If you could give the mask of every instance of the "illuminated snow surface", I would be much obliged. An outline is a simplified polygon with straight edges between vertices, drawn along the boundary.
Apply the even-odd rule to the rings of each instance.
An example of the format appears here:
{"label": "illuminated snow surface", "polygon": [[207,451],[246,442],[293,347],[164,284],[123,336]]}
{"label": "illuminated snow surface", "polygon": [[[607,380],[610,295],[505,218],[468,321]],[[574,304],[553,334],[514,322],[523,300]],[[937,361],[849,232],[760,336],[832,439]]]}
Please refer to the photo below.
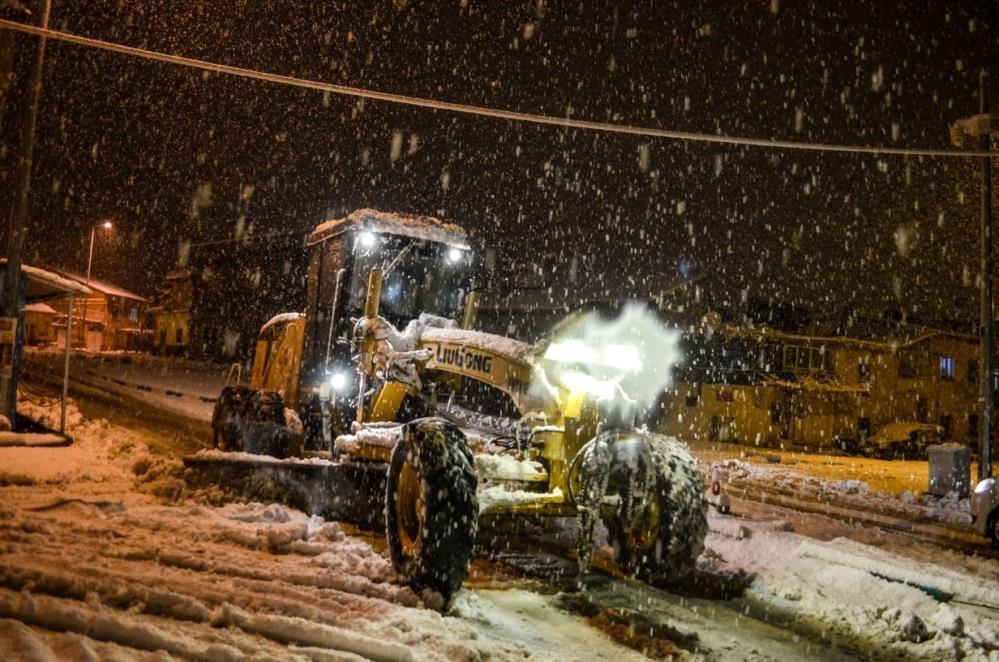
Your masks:
{"label": "illuminated snow surface", "polygon": [[[380,541],[346,526],[275,504],[235,503],[220,505],[217,493],[189,493],[178,476],[178,462],[153,455],[132,432],[103,421],[87,421],[71,406],[69,427],[77,442],[67,449],[0,448],[0,633],[0,659],[104,659],[127,660],[163,659],[155,651],[186,659],[412,660],[543,659],[644,659],[576,616],[554,606],[555,598],[523,591],[465,590],[457,598],[454,615],[443,615],[425,606],[423,598],[399,582],[385,554],[371,547]],[[33,415],[41,414],[40,408],[27,406]]]}
{"label": "illuminated snow surface", "polygon": [[[69,421],[76,443],[68,448],[0,448],[0,659],[207,659],[399,660],[644,659],[639,652],[621,645],[579,613],[566,609],[560,595],[530,590],[533,585],[492,579],[462,590],[445,616],[431,609],[435,596],[420,596],[399,582],[377,536],[276,504],[227,503],[213,490],[191,492],[180,478],[179,461],[152,454],[133,431],[101,421],[87,421],[71,406]],[[999,562],[973,557],[950,559],[895,553],[837,537],[824,543],[795,533],[786,522],[712,515],[703,566],[721,573],[749,572],[753,577],[740,602],[681,599],[656,589],[620,583],[593,588],[592,600],[641,612],[664,628],[696,642],[688,655],[719,659],[846,659],[843,653],[813,643],[831,636],[852,651],[901,659],[996,659],[995,645],[999,640]],[[741,614],[769,613],[770,626]]]}

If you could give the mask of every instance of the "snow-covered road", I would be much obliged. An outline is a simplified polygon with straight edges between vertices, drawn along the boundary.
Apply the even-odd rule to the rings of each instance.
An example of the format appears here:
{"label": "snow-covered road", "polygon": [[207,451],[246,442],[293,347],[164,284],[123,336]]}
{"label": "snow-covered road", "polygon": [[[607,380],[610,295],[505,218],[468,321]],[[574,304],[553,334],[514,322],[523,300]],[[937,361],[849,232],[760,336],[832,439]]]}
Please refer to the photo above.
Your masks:
{"label": "snow-covered road", "polygon": [[[73,382],[83,384],[198,421],[211,421],[215,401],[225,384],[226,369],[218,365],[187,361],[177,358],[155,357],[139,353],[74,353],[71,362],[70,377]],[[51,350],[35,350],[25,354],[25,371],[29,378],[35,375],[62,378],[63,356]]]}
{"label": "snow-covered road", "polygon": [[376,537],[275,504],[222,504],[212,492],[191,493],[183,486],[177,460],[151,454],[132,431],[100,421],[86,421],[73,409],[70,414],[75,446],[56,449],[0,448],[0,660],[129,659],[164,659],[160,651],[178,658],[205,660],[274,659],[330,660],[643,659],[641,654],[617,643],[582,617],[557,606],[557,598],[513,586],[472,588],[461,593],[450,616],[432,610],[434,596],[420,596],[399,583]]}
{"label": "snow-covered road", "polygon": [[73,408],[69,422],[77,443],[67,448],[0,448],[0,659],[163,659],[163,654],[185,659],[468,659],[644,659],[644,654],[726,660],[848,659],[856,655],[886,659],[999,659],[999,563],[993,560],[887,545],[891,550],[836,536],[837,526],[813,515],[782,518],[772,510],[728,516],[714,514],[702,564],[704,582],[726,576],[742,593],[723,599],[702,586],[680,595],[612,576],[595,578],[583,593],[572,593],[550,573],[525,570],[515,556],[476,560],[471,578],[446,614],[435,612],[435,596],[418,596],[398,581],[384,553],[381,537],[276,504],[228,502],[219,490],[189,488],[177,458],[150,452],[141,433],[101,420],[87,420]]}

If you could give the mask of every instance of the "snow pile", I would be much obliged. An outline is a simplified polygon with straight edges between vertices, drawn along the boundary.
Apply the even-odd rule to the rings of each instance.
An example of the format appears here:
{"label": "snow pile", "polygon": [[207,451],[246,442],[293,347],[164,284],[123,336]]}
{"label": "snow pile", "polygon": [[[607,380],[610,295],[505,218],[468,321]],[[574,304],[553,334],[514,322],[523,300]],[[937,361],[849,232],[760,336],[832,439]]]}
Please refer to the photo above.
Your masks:
{"label": "snow pile", "polygon": [[402,433],[402,425],[378,427],[358,427],[355,422],[353,434],[338,436],[334,442],[334,448],[337,453],[354,454],[358,453],[363,445],[391,449],[398,443]]}
{"label": "snow pile", "polygon": [[785,469],[755,466],[740,460],[729,459],[714,462],[711,467],[711,475],[726,483],[736,486],[740,483],[756,484],[762,487],[775,487],[791,495],[798,495],[817,500],[832,501],[853,507],[900,515],[910,519],[934,521],[957,524],[970,524],[970,503],[968,498],[960,498],[954,493],[939,498],[927,493],[916,496],[909,491],[896,495],[873,492],[867,483],[859,480],[829,480],[805,475]]}
{"label": "snow pile", "polygon": [[824,544],[782,529],[743,521],[748,534],[734,537],[724,524],[734,518],[712,514],[708,548],[702,562],[720,571],[740,570],[755,575],[744,596],[749,604],[802,633],[822,635],[856,650],[874,652],[880,657],[911,659],[989,659],[989,651],[999,639],[999,623],[988,614],[999,607],[999,583],[975,576],[906,558],[842,538]]}
{"label": "snow pile", "polygon": [[543,499],[559,499],[562,495],[561,489],[556,487],[552,492],[548,493],[531,492],[522,490],[509,489],[504,486],[500,485],[478,490],[479,511],[481,515],[494,510],[513,507],[539,501]]}
{"label": "snow pile", "polygon": [[519,460],[508,455],[488,454],[476,454],[474,458],[475,469],[480,478],[514,481],[536,481],[543,480],[548,476],[544,468],[539,462],[528,460]]}
{"label": "snow pile", "polygon": [[[104,419],[85,420],[74,402],[68,401],[66,433],[74,440],[71,445],[63,447],[0,447],[0,483],[17,484],[50,483],[64,483],[72,481],[84,481],[98,483],[129,481],[131,464],[149,453],[148,448],[123,429],[112,426]],[[59,400],[30,400],[22,399],[18,404],[19,413],[49,427],[58,428],[61,410]]]}
{"label": "snow pile", "polygon": [[[29,399],[23,394],[19,392],[17,405],[18,415],[28,418],[43,426],[53,430],[59,430],[61,419],[61,402],[56,399],[34,398]],[[83,422],[83,416],[72,399],[67,399],[66,426],[67,433],[74,432]]]}

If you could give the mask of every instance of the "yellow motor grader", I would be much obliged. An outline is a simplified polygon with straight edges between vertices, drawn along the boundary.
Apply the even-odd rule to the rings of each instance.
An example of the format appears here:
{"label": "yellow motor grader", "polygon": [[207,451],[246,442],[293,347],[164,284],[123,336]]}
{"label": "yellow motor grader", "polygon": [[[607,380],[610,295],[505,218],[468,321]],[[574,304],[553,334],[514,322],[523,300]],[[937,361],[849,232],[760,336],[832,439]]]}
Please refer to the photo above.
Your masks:
{"label": "yellow motor grader", "polygon": [[579,517],[578,549],[581,568],[589,567],[596,523],[602,520],[621,568],[646,580],[669,581],[692,572],[707,530],[703,486],[694,460],[682,443],[635,426],[636,404],[617,382],[559,368],[574,361],[604,362],[611,370],[636,361],[635,347],[613,346],[586,349],[579,339],[550,339],[535,346],[473,329],[479,295],[469,287],[470,252],[462,228],[431,218],[362,210],[321,225],[310,235],[307,312],[280,315],[263,327],[257,344],[249,387],[228,384],[219,398],[213,420],[215,446],[224,451],[310,458],[309,462],[361,464],[384,474],[384,510],[389,551],[395,568],[413,587],[433,589],[448,598],[466,578],[481,516],[530,514]]}

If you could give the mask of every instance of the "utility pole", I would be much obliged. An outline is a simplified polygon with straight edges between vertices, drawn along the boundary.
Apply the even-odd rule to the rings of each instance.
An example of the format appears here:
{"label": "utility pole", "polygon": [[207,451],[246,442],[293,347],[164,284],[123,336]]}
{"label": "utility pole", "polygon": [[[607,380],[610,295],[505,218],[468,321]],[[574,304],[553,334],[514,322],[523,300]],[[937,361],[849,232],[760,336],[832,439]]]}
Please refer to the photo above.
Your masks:
{"label": "utility pole", "polygon": [[[983,480],[992,476],[991,454],[993,401],[994,391],[992,362],[993,350],[993,332],[994,320],[992,292],[993,288],[993,250],[991,208],[992,197],[991,186],[991,158],[987,155],[981,158],[981,233],[982,287],[980,319],[981,329],[981,387],[982,415],[980,435],[979,464],[979,480]],[[980,75],[980,114],[989,115],[988,82],[988,70],[983,70]],[[985,151],[991,150],[991,131],[986,131],[981,140]]]}
{"label": "utility pole", "polygon": [[[8,257],[2,292],[2,313],[4,317],[19,318],[18,307],[20,298],[22,254],[27,227],[30,185],[33,158],[34,140],[45,59],[46,37],[39,36],[37,43],[29,81],[29,98],[21,129],[20,157],[18,161],[14,214],[10,222],[7,243]],[[0,394],[0,405],[11,421],[15,421],[16,394],[20,352],[19,341],[23,335],[15,326],[15,339],[12,356],[11,379],[4,384],[7,392]],[[42,0],[39,26],[44,29],[48,28],[52,0]]]}

